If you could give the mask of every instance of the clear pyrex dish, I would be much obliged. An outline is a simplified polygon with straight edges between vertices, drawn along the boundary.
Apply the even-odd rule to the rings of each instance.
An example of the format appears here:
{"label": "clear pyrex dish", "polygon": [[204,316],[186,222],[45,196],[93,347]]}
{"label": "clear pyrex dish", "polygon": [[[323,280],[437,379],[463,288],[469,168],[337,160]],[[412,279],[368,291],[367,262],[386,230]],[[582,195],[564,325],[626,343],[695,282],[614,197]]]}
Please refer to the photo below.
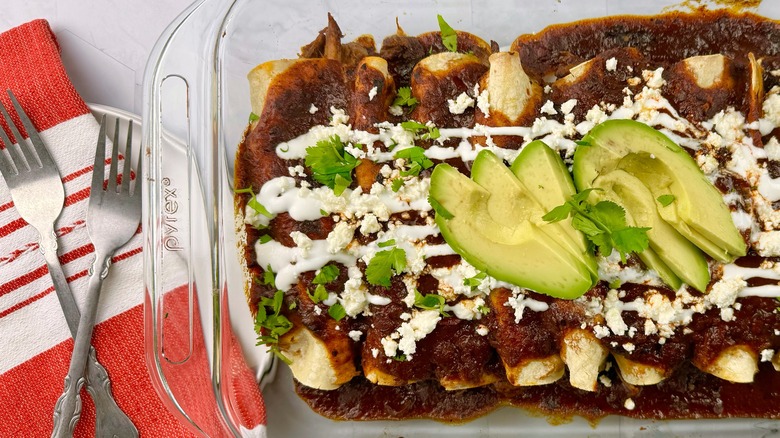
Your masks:
{"label": "clear pyrex dish", "polygon": [[[437,29],[436,14],[442,14],[452,26],[508,46],[520,34],[538,31],[550,24],[616,14],[657,14],[680,5],[672,1],[593,0],[479,1],[414,1],[398,2],[332,1],[204,0],[195,3],[162,34],[148,63],[144,82],[145,100],[143,119],[144,139],[149,157],[145,221],[146,360],[155,386],[169,409],[195,432],[208,436],[259,434],[263,430],[241,419],[251,407],[231,390],[237,376],[229,353],[239,348],[263,392],[270,436],[509,436],[522,435],[673,436],[706,434],[710,436],[761,436],[780,429],[780,422],[755,420],[642,421],[619,417],[606,417],[594,427],[580,417],[558,427],[515,408],[502,408],[478,420],[454,427],[427,420],[392,422],[335,422],[316,415],[294,394],[290,372],[284,365],[277,368],[263,347],[256,347],[253,322],[245,301],[235,233],[232,197],[233,160],[250,112],[246,74],[260,62],[293,56],[325,26],[328,11],[334,15],[348,41],[368,32],[378,41],[396,31],[395,17],[408,35]],[[780,19],[780,2],[764,1],[752,12]],[[198,370],[208,374],[209,378],[193,378]],[[692,6],[707,4],[697,0]]]}

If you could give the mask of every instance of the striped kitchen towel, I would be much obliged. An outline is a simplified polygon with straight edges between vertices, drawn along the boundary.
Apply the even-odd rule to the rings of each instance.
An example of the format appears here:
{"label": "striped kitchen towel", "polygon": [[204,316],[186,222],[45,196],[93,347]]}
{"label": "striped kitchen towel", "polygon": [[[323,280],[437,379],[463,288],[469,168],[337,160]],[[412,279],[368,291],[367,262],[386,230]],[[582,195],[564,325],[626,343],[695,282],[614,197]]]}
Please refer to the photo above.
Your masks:
{"label": "striped kitchen towel", "polygon": [[[38,234],[19,217],[4,181],[0,180],[0,417],[0,437],[42,437],[51,434],[54,404],[63,389],[73,344],[37,242]],[[10,109],[6,88],[12,90],[36,126],[59,168],[66,194],[65,207],[55,226],[59,242],[59,259],[79,307],[84,305],[93,249],[88,237],[85,220],[94,152],[99,126],[89,109],[72,85],[61,62],[56,38],[45,20],[35,20],[0,34],[0,99]],[[141,231],[114,255],[112,268],[103,286],[93,341],[100,361],[108,371],[117,403],[135,424],[142,436],[176,437],[192,435],[193,427],[157,394],[163,390],[160,384],[151,378],[146,365],[143,278],[143,237]],[[198,406],[199,426],[204,434],[216,437],[225,433],[217,412],[205,352],[190,361],[190,384],[207,390],[185,396],[187,405]],[[242,359],[236,374],[245,377],[236,384],[243,398],[251,400],[251,408],[241,409],[247,429],[264,432],[265,416],[259,390]],[[89,396],[83,391],[84,409],[75,433],[77,437],[94,436],[95,411]],[[186,304],[189,288],[180,284],[169,292],[168,305]],[[203,336],[196,320],[195,342],[203,344]]]}

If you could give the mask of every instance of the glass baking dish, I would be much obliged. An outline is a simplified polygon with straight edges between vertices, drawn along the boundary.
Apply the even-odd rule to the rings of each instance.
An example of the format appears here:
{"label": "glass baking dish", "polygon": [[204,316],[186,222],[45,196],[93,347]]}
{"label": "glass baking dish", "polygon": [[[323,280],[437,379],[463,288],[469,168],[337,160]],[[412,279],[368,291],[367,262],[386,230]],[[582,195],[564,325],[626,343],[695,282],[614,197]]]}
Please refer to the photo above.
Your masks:
{"label": "glass baking dish", "polygon": [[[611,0],[552,0],[488,2],[484,0],[377,2],[371,5],[359,0],[332,1],[202,0],[193,4],[163,34],[150,57],[144,80],[143,132],[149,158],[145,220],[145,327],[147,364],[156,388],[171,412],[197,433],[207,436],[259,436],[266,430],[259,423],[256,399],[242,397],[247,391],[235,391],[241,369],[235,352],[241,353],[264,395],[270,436],[514,436],[522,426],[523,435],[673,436],[706,434],[710,436],[760,436],[780,430],[780,422],[748,420],[690,421],[644,421],[609,416],[594,426],[580,418],[554,428],[544,418],[532,417],[517,409],[503,408],[483,418],[455,427],[424,420],[394,422],[335,422],[316,415],[294,393],[289,369],[276,366],[263,347],[256,347],[252,319],[245,302],[242,274],[239,268],[232,199],[233,160],[250,112],[246,75],[255,65],[268,60],[292,57],[326,25],[327,12],[332,13],[349,41],[368,32],[379,41],[396,31],[395,17],[408,35],[437,29],[436,14],[442,14],[452,26],[508,46],[520,34],[538,31],[550,24],[616,14],[656,14],[676,7],[689,8],[692,2]],[[761,2],[752,12],[780,19],[780,2]],[[694,8],[707,2],[695,1]]]}

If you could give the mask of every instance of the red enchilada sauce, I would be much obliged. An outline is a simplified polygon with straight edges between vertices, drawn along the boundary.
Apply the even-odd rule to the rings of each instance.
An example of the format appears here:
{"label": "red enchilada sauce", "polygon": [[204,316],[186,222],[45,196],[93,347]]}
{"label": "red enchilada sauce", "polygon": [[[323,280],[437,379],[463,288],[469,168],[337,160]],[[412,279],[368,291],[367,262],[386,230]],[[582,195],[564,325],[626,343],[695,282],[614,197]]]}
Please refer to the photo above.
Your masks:
{"label": "red enchilada sauce", "polygon": [[[563,331],[579,326],[584,316],[568,302],[531,293],[532,298],[550,304],[547,312],[528,312],[523,320],[524,330],[496,333],[499,315],[491,311],[478,322],[490,327],[490,336],[476,336],[473,322],[444,317],[434,332],[419,341],[419,351],[436,351],[436,355],[415,355],[413,362],[387,365],[393,376],[419,382],[398,387],[373,385],[360,375],[333,391],[316,390],[295,382],[296,393],[315,411],[329,418],[349,420],[432,418],[444,421],[461,421],[480,416],[502,405],[514,405],[557,418],[580,415],[593,420],[612,414],[651,419],[678,418],[743,417],[780,418],[780,374],[767,362],[762,362],[753,384],[732,383],[697,370],[690,362],[706,363],[727,345],[742,344],[765,349],[768,337],[773,347],[780,346],[778,336],[770,333],[780,326],[776,299],[745,297],[734,321],[723,322],[717,308],[694,316],[690,332],[680,331],[661,344],[657,335],[645,335],[635,311],[622,313],[627,326],[640,328],[630,340],[637,347],[630,358],[674,371],[659,384],[640,387],[622,382],[613,362],[602,375],[611,385],[600,384],[594,393],[570,387],[568,376],[543,386],[515,387],[507,383],[497,349],[502,349],[502,358],[541,358],[558,351]],[[511,49],[520,53],[523,69],[539,83],[547,75],[565,76],[570,68],[594,57],[593,69],[603,69],[605,60],[614,57],[621,66],[632,65],[635,75],[643,69],[663,67],[668,71],[684,57],[720,53],[732,58],[735,82],[730,93],[697,96],[701,103],[680,111],[685,116],[702,121],[729,105],[748,113],[746,75],[748,51],[780,68],[780,25],[752,15],[735,15],[721,11],[689,15],[677,13],[653,17],[614,17],[553,26],[539,33],[518,37]],[[264,129],[250,130],[236,161],[236,187],[259,186],[297,164],[280,159],[275,152],[276,145],[302,134],[312,125],[328,123],[326,110],[311,114],[309,105],[347,107],[351,98],[349,88],[311,89],[305,83],[320,84],[323,77],[343,74],[338,62],[322,60],[320,67],[302,66],[291,76],[301,81],[298,90],[269,98],[263,116]],[[427,55],[444,50],[438,39],[395,36],[387,39],[379,54],[386,58],[397,86],[410,84],[413,66]],[[627,78],[608,78],[596,71],[575,90],[556,90],[548,96],[557,105],[573,97],[584,102],[573,109],[577,122],[583,119],[585,110],[600,102],[622,103]],[[340,323],[342,331],[359,330],[366,332],[369,325],[384,335],[395,330],[399,314],[405,311],[406,286],[395,277],[390,287],[371,292],[393,299],[390,305],[371,305],[372,317],[345,318]],[[287,246],[294,246],[289,232],[301,231],[313,239],[324,239],[335,225],[329,216],[317,221],[296,222],[286,214],[279,214],[269,226],[271,237]],[[295,289],[287,293],[286,303],[296,302],[299,318],[311,329],[322,335],[328,315],[314,315],[312,308],[295,297]],[[496,376],[496,383],[470,389],[447,391],[436,381],[441,376],[455,375],[466,382],[487,375]],[[459,117],[443,110],[437,113],[436,126],[455,127],[473,123],[473,110]],[[245,254],[252,274],[261,278],[263,269],[254,262],[253,246],[262,233],[247,226],[248,238]],[[684,100],[691,83],[670,81],[662,93],[670,99]],[[261,296],[273,295],[273,289],[256,282],[250,288],[250,301],[254,311]],[[439,282],[431,276],[423,276],[418,284],[422,293],[436,293]],[[453,266],[461,260],[457,255],[427,259],[430,266]],[[626,302],[645,293],[648,286],[625,284]],[[360,349],[382,348],[376,337],[353,347],[359,370]],[[718,181],[717,187],[725,193],[739,189],[746,181]],[[396,218],[407,224],[423,223],[417,211],[410,211]],[[587,294],[604,297],[610,287],[602,283]],[[761,259],[753,254],[738,262],[744,266],[759,264]],[[470,164],[456,159],[447,161],[467,174]],[[474,65],[468,80],[473,81],[487,69]],[[630,338],[611,335],[603,341],[625,343]],[[312,273],[302,276],[302,284],[311,288]],[[465,82],[449,84],[459,92],[466,91]],[[335,290],[347,280],[343,266]],[[634,408],[626,408],[626,399],[634,400]],[[765,77],[770,87],[778,78]],[[721,164],[730,157],[718,156]]]}

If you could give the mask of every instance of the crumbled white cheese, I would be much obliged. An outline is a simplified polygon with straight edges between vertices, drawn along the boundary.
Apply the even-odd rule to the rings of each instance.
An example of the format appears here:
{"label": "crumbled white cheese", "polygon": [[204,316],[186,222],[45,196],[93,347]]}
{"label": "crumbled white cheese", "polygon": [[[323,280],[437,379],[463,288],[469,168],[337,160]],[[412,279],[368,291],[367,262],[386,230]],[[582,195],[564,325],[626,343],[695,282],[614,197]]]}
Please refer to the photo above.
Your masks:
{"label": "crumbled white cheese", "polygon": [[710,175],[716,172],[718,169],[719,164],[717,160],[714,156],[709,154],[703,153],[696,157],[697,164],[706,175]]}
{"label": "crumbled white cheese", "polygon": [[758,238],[755,247],[759,255],[766,257],[780,256],[780,231],[769,231],[758,233]]}
{"label": "crumbled white cheese", "polygon": [[294,231],[289,234],[296,245],[301,251],[301,257],[308,258],[313,243],[311,239],[305,234],[299,231]]}
{"label": "crumbled white cheese", "polygon": [[318,107],[317,107],[313,104],[312,103],[309,109],[309,113],[311,114],[315,114],[318,110]]}
{"label": "crumbled white cheese", "polygon": [[547,100],[542,106],[540,109],[540,112],[546,114],[552,115],[556,115],[557,111],[555,110],[553,102],[549,100]]}
{"label": "crumbled white cheese", "polygon": [[707,301],[721,309],[729,307],[733,305],[740,291],[746,287],[747,285],[746,281],[740,276],[733,276],[724,278],[715,283],[706,297]]}
{"label": "crumbled white cheese", "polygon": [[612,382],[610,378],[607,376],[602,374],[602,375],[599,376],[599,380],[602,384],[603,385],[608,388],[612,386]]}
{"label": "crumbled white cheese", "polygon": [[476,331],[480,336],[486,336],[489,334],[489,330],[488,327],[482,324],[481,324],[477,326]]}
{"label": "crumbled white cheese", "polygon": [[306,176],[305,169],[302,165],[298,165],[294,166],[288,167],[288,171],[290,175],[290,176],[295,177],[297,176],[304,177]]}
{"label": "crumbled white cheese", "polygon": [[480,92],[479,89],[479,84],[475,84],[476,107],[484,114],[485,118],[489,118],[490,110],[489,93],[487,89]]}
{"label": "crumbled white cheese", "polygon": [[595,334],[596,338],[601,339],[610,335],[610,331],[609,328],[601,325],[595,325],[593,328],[594,336]]}
{"label": "crumbled white cheese", "polygon": [[523,294],[521,293],[519,287],[512,290],[512,296],[510,296],[504,306],[514,308],[515,323],[518,323],[522,320],[524,311],[527,307],[536,312],[548,310],[548,304],[528,298]]}
{"label": "crumbled white cheese", "polygon": [[762,116],[776,127],[780,127],[780,88],[774,87],[766,96],[762,106],[763,112],[765,114]]}
{"label": "crumbled white cheese", "polygon": [[664,70],[661,66],[657,69],[652,71],[648,70],[643,71],[642,74],[643,78],[647,84],[648,87],[652,88],[657,89],[663,86],[666,82],[663,78],[663,72]]}
{"label": "crumbled white cheese", "polygon": [[363,332],[358,330],[353,330],[349,331],[348,335],[353,341],[358,342],[359,342],[361,337],[363,334]]}
{"label": "crumbled white cheese", "polygon": [[455,114],[463,114],[468,108],[473,107],[475,102],[473,98],[468,95],[467,93],[463,92],[454,99],[448,99],[448,106],[450,113]]}
{"label": "crumbled white cheese", "polygon": [[322,309],[319,305],[315,305],[314,307],[314,311],[316,315],[321,315],[322,313]]}
{"label": "crumbled white cheese", "polygon": [[624,401],[624,406],[627,410],[631,410],[635,409],[636,406],[634,401],[630,398],[629,398]]}
{"label": "crumbled white cheese", "polygon": [[570,114],[573,109],[577,104],[577,99],[570,99],[563,103],[560,108],[561,108],[561,112],[565,115],[566,115]]}
{"label": "crumbled white cheese", "polygon": [[361,234],[366,235],[379,232],[381,230],[381,226],[378,221],[376,216],[372,213],[368,213],[362,218],[360,226],[360,230]]}
{"label": "crumbled white cheese", "polygon": [[618,63],[616,58],[612,57],[606,61],[606,70],[609,71],[615,71]]}
{"label": "crumbled white cheese", "polygon": [[472,300],[470,299],[462,300],[453,305],[446,305],[444,310],[453,312],[454,316],[462,320],[477,320],[481,319],[483,315],[480,309],[485,306],[485,302],[482,297],[478,297]]}
{"label": "crumbled white cheese", "polygon": [[327,236],[328,252],[332,254],[336,254],[347,246],[352,241],[354,234],[354,226],[346,222],[339,222]]}
{"label": "crumbled white cheese", "polygon": [[349,122],[349,117],[346,113],[345,110],[336,108],[333,106],[331,106],[330,109],[332,116],[330,123],[331,126],[345,125]]}
{"label": "crumbled white cheese", "polygon": [[780,161],[780,143],[776,137],[771,137],[769,141],[764,145],[764,152],[766,153],[767,159],[774,161]]}
{"label": "crumbled white cheese", "polygon": [[363,281],[363,275],[361,270],[357,266],[353,266],[348,269],[349,279],[345,282],[343,291],[340,296],[340,301],[348,316],[353,317],[365,311],[368,305],[367,289]]}
{"label": "crumbled white cheese", "polygon": [[[438,311],[432,310],[419,311],[415,309],[408,321],[403,322],[395,333],[400,338],[393,349],[392,339],[385,344],[386,337],[381,340],[384,346],[387,357],[394,357],[398,348],[406,356],[407,360],[412,360],[412,356],[416,351],[416,342],[422,339],[434,330],[441,317]],[[394,354],[387,354],[388,352],[392,352]]]}
{"label": "crumbled white cheese", "polygon": [[388,108],[388,112],[392,115],[397,116],[402,116],[404,112],[402,107],[398,105],[393,105]]}
{"label": "crumbled white cheese", "polygon": [[634,351],[635,350],[635,346],[633,343],[627,342],[622,345],[623,349],[629,353]]}
{"label": "crumbled white cheese", "polygon": [[376,86],[375,86],[368,92],[369,101],[372,101],[373,99],[377,94],[378,90]]}

